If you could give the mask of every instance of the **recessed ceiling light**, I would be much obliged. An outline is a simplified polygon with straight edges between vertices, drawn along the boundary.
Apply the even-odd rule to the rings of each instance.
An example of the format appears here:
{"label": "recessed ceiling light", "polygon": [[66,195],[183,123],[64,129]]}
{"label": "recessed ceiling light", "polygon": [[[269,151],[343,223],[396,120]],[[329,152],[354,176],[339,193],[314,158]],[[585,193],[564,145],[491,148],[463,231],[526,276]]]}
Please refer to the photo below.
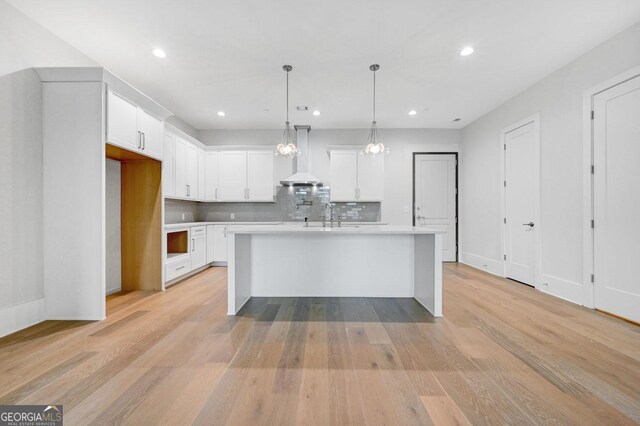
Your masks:
{"label": "recessed ceiling light", "polygon": [[166,56],[166,55],[165,51],[159,48],[157,48],[152,51],[153,55],[159,58],[165,58]]}
{"label": "recessed ceiling light", "polygon": [[464,48],[463,48],[460,53],[461,56],[467,56],[471,55],[474,51],[473,47],[468,46]]}
{"label": "recessed ceiling light", "polygon": [[227,114],[223,111],[218,111],[217,114],[218,116],[223,117]]}
{"label": "recessed ceiling light", "polygon": [[413,116],[417,114],[416,110],[412,110],[407,113],[411,116]]}
{"label": "recessed ceiling light", "polygon": [[320,111],[316,110],[314,110],[312,114],[315,116],[319,116],[320,115]]}

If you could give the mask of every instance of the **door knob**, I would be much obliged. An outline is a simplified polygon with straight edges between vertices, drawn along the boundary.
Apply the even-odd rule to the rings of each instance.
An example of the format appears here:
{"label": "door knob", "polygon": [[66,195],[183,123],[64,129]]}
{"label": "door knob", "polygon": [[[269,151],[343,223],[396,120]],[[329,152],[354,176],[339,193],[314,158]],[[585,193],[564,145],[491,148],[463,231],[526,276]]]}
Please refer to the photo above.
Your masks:
{"label": "door knob", "polygon": [[532,222],[528,223],[523,224],[523,226],[527,226],[534,227],[534,223]]}

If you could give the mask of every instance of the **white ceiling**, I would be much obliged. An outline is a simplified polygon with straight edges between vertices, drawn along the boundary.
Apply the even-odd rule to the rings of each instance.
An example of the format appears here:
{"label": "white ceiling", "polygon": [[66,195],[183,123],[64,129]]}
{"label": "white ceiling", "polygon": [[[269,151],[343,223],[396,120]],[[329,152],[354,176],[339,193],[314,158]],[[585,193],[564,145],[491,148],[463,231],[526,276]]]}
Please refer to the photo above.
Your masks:
{"label": "white ceiling", "polygon": [[[230,0],[226,1],[194,0],[8,0],[14,6],[76,48],[143,91],[196,128],[282,128],[284,119],[284,63],[293,65],[291,88],[292,122],[320,128],[365,128],[371,120],[371,63],[378,63],[378,121],[381,128],[460,128],[640,19],[640,0]],[[320,110],[320,117],[294,111],[297,104]],[[150,53],[156,46],[165,49],[168,58],[158,59]],[[459,57],[459,51],[469,44],[476,50],[470,57]],[[419,113],[411,118],[407,113],[413,108]],[[226,117],[217,117],[217,110],[225,110]]]}

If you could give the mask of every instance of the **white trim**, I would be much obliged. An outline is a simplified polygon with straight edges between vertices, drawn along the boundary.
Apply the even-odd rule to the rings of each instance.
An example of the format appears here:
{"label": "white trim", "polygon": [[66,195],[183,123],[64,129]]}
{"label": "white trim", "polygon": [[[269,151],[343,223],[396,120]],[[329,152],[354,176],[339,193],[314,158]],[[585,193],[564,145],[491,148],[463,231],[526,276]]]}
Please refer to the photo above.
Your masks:
{"label": "white trim", "polygon": [[603,82],[593,86],[583,92],[583,207],[583,274],[582,278],[583,292],[583,306],[590,308],[595,308],[594,293],[595,288],[591,281],[591,276],[594,270],[594,249],[593,230],[590,223],[593,218],[593,177],[591,173],[591,166],[593,162],[593,129],[591,115],[593,108],[593,99],[595,95],[636,77],[640,76],[640,66],[636,66]]}
{"label": "white trim", "polygon": [[[534,123],[534,168],[536,175],[534,178],[534,220],[535,225],[533,229],[534,237],[534,287],[538,289],[541,284],[542,267],[541,240],[541,231],[542,227],[541,216],[541,194],[540,190],[541,174],[540,170],[541,166],[540,157],[541,153],[540,142],[540,113],[535,114],[502,129],[500,135],[500,160],[501,178],[499,183],[500,187],[501,207],[501,253],[506,254],[505,227],[506,225],[503,220],[506,216],[506,198],[505,193],[506,189],[503,183],[506,178],[505,163],[505,152],[506,136],[509,132],[513,131],[530,123]],[[503,258],[502,263],[502,276],[506,278],[506,262]]]}
{"label": "white trim", "polygon": [[40,298],[32,301],[0,309],[0,338],[41,322],[45,320],[45,298]]}
{"label": "white trim", "polygon": [[501,277],[503,277],[503,271],[504,267],[502,262],[471,253],[460,251],[459,262],[479,270]]}

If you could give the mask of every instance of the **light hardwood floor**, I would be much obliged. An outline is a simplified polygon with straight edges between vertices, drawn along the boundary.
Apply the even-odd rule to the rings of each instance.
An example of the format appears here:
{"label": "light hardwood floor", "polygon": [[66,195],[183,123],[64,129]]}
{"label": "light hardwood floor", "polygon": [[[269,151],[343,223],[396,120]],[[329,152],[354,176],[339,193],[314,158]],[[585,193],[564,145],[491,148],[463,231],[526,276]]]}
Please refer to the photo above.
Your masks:
{"label": "light hardwood floor", "polygon": [[103,322],[45,322],[0,340],[0,404],[64,404],[65,424],[325,424],[577,424],[632,424],[640,421],[640,327],[557,299],[513,282],[500,279],[457,264],[445,264],[444,318],[435,320],[411,299],[252,299],[239,317],[226,317],[226,268],[210,268],[163,293],[135,292],[108,297],[108,319]]}

